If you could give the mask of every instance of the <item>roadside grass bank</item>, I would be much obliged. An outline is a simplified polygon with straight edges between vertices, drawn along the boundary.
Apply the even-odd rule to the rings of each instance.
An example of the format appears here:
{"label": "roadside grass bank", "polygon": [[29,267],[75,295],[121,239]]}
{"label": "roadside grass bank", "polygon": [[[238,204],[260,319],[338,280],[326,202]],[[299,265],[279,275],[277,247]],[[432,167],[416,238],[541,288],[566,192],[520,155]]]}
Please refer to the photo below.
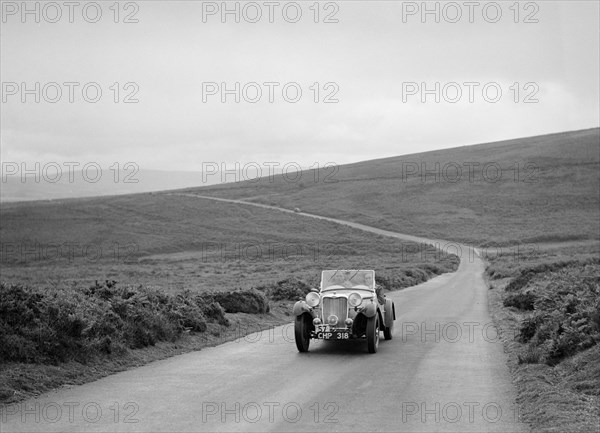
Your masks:
{"label": "roadside grass bank", "polygon": [[245,313],[225,314],[230,323],[229,327],[209,323],[206,333],[184,333],[175,341],[160,341],[147,347],[129,350],[120,355],[113,354],[94,358],[84,362],[71,360],[54,365],[48,364],[13,362],[0,362],[0,411],[4,406],[24,400],[58,388],[75,386],[94,381],[109,375],[141,366],[159,360],[215,346],[230,341],[242,340],[248,334],[264,331],[269,331],[273,328],[290,322],[290,309],[284,301],[271,304],[270,313],[253,315]]}
{"label": "roadside grass bank", "polygon": [[[242,338],[251,333],[261,331],[290,322],[290,309],[284,292],[278,301],[270,299],[262,292],[254,289],[239,291],[211,293],[195,293],[187,290],[175,294],[147,288],[120,287],[112,280],[84,289],[74,288],[50,291],[18,285],[0,284],[0,404],[10,404],[55,388],[86,383],[116,372],[143,365],[153,361]],[[220,300],[227,308],[222,307],[216,299]]]}
{"label": "roadside grass bank", "polygon": [[[308,293],[315,285],[292,277],[275,283],[261,285],[254,288],[225,291],[197,292],[187,290],[166,292],[160,289],[144,287],[121,287],[114,281],[97,282],[89,288],[71,287],[51,290],[14,284],[0,283],[0,407],[58,388],[86,383],[114,373],[143,365],[150,362],[243,338],[249,334],[261,331],[273,332],[273,327],[294,322],[290,310],[294,302]],[[458,263],[457,257],[446,266],[430,266],[392,273],[383,271],[377,280],[387,290],[396,290],[421,283],[436,275],[455,270]],[[288,330],[285,336],[293,344],[293,333]]]}
{"label": "roadside grass bank", "polygon": [[555,248],[533,253],[516,261],[512,255],[507,254],[489,258],[486,273],[489,286],[489,307],[509,358],[509,367],[517,387],[517,399],[523,420],[531,425],[533,433],[552,432],[583,432],[600,431],[600,326],[600,261],[598,244]]}

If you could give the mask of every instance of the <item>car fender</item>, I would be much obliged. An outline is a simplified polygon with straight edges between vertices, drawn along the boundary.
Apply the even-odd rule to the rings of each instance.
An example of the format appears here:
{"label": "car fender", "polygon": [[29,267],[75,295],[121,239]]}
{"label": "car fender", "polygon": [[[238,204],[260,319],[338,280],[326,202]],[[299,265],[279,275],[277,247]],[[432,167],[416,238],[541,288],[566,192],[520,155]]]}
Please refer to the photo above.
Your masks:
{"label": "car fender", "polygon": [[384,322],[386,327],[390,327],[395,319],[395,307],[393,301],[390,299],[386,299],[385,310],[385,318]]}
{"label": "car fender", "polygon": [[374,303],[371,303],[367,304],[362,312],[366,317],[370,318],[375,316],[376,313],[377,315],[377,305]]}
{"label": "car fender", "polygon": [[309,313],[312,317],[312,311],[311,307],[309,307],[305,301],[297,301],[294,306],[293,308],[293,312],[294,316],[299,316],[305,313]]}

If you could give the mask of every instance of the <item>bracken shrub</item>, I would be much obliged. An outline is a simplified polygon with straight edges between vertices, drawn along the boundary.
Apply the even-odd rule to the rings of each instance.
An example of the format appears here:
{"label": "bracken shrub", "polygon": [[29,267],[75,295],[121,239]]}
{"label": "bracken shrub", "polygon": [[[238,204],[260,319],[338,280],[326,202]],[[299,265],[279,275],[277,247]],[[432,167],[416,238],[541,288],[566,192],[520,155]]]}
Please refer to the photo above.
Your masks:
{"label": "bracken shrub", "polygon": [[522,353],[518,354],[518,364],[533,364],[543,362],[543,353],[541,349],[537,347],[528,346]]}
{"label": "bracken shrub", "polygon": [[204,308],[197,302],[197,298],[189,292],[168,294],[156,289],[146,288],[119,287],[113,280],[84,289],[58,289],[46,290],[0,283],[0,361],[55,363],[70,360],[84,362],[94,356],[123,353],[128,348],[139,348],[154,344],[158,341],[173,341],[186,331],[204,332],[207,326],[204,311],[211,311],[212,317],[219,319],[218,306]]}
{"label": "bracken shrub", "polygon": [[196,302],[200,308],[206,318],[207,322],[219,324],[225,326],[230,326],[230,321],[226,317],[224,308],[217,302],[212,301],[210,297],[206,297],[203,295],[196,295]]}
{"label": "bracken shrub", "polygon": [[534,278],[538,275],[547,273],[557,271],[566,267],[589,264],[594,264],[599,265],[600,260],[595,258],[581,262],[575,260],[561,261],[549,263],[544,263],[531,267],[526,268],[521,270],[519,275],[508,284],[505,290],[508,292],[516,291],[521,289],[526,286]]}
{"label": "bracken shrub", "polygon": [[555,266],[546,266],[550,271],[543,273],[535,272],[528,282],[515,292],[511,293],[505,298],[504,303],[519,308],[532,311],[521,323],[518,339],[522,342],[528,344],[527,353],[522,356],[525,362],[544,362],[550,365],[556,364],[566,357],[573,355],[596,345],[600,340],[600,265],[594,261]]}
{"label": "bracken shrub", "polygon": [[513,307],[517,308],[521,310],[534,310],[535,295],[531,292],[518,292],[508,294],[503,300],[503,305],[506,307]]}
{"label": "bracken shrub", "polygon": [[503,263],[494,263],[487,266],[486,271],[491,279],[495,280],[507,278],[516,278],[519,274],[519,270],[515,268],[509,264]]}
{"label": "bracken shrub", "polygon": [[263,292],[270,299],[274,301],[289,300],[298,300],[299,298],[303,298],[310,292],[311,288],[308,284],[298,279],[292,278],[288,278],[271,285],[260,286],[256,289]]}
{"label": "bracken shrub", "polygon": [[269,313],[269,304],[265,295],[256,289],[240,290],[242,289],[225,292],[218,292],[204,295],[202,296],[206,299],[212,298],[213,302],[218,302],[224,309],[228,313],[239,313],[260,314]]}
{"label": "bracken shrub", "polygon": [[[377,284],[381,286],[386,290],[396,290],[410,286],[416,284],[415,279],[407,276],[403,273],[391,275],[389,274],[380,275],[376,275],[375,279]],[[412,281],[415,284],[411,284]]]}
{"label": "bracken shrub", "polygon": [[521,322],[521,324],[518,336],[518,340],[523,343],[527,343],[534,337],[540,326],[542,322],[542,315],[533,315],[526,318]]}

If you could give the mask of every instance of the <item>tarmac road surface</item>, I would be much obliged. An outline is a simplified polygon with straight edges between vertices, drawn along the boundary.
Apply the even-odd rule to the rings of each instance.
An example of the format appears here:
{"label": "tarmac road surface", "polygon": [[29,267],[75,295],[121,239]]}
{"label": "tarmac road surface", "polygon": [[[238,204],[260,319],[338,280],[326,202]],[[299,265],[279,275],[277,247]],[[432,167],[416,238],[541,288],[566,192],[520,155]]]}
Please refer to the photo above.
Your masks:
{"label": "tarmac road surface", "polygon": [[[293,337],[293,325],[281,326],[214,347],[160,361],[80,386],[59,390],[3,409],[0,431],[153,432],[321,431],[468,432],[528,432],[528,426],[520,422],[512,383],[502,345],[491,322],[487,306],[487,289],[483,279],[484,264],[475,251],[459,244],[461,262],[457,272],[440,276],[418,286],[388,294],[395,302],[397,317],[392,341],[380,340],[378,354],[367,354],[365,340],[335,342],[311,341],[310,352],[298,354]],[[390,232],[358,224],[301,213],[295,215],[327,219],[379,234],[419,242],[450,244]]]}

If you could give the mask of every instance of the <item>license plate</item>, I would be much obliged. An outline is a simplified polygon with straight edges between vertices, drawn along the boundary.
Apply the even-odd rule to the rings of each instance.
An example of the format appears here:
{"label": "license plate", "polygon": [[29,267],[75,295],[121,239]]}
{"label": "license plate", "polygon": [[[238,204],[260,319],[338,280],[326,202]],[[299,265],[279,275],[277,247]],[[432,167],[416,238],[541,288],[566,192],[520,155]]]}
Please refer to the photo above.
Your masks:
{"label": "license plate", "polygon": [[316,328],[316,332],[319,333],[327,332],[331,332],[330,327],[329,325],[317,325]]}
{"label": "license plate", "polygon": [[333,340],[339,340],[348,339],[350,338],[349,333],[348,331],[330,331],[326,332],[317,332],[316,335],[317,340],[318,339]]}

